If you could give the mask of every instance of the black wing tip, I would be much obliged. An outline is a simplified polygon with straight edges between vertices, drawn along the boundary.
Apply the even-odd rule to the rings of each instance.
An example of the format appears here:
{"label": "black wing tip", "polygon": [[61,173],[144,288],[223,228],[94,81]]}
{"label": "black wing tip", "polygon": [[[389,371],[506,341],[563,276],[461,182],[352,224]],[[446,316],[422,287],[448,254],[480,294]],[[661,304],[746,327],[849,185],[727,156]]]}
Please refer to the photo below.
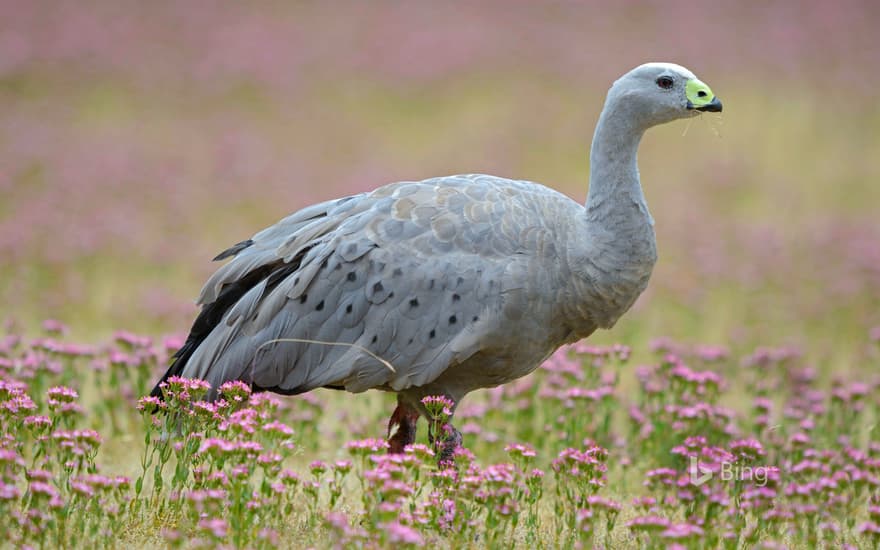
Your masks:
{"label": "black wing tip", "polygon": [[169,367],[150,392],[150,396],[158,399],[164,401],[165,397],[161,385],[171,377],[180,375],[187,361],[199,343],[190,338],[173,355],[174,360]]}
{"label": "black wing tip", "polygon": [[166,372],[154,386],[150,393],[150,397],[157,398],[161,401],[166,400],[161,385],[166,382],[169,377],[177,375],[181,369],[178,367],[179,359],[173,362]]}
{"label": "black wing tip", "polygon": [[159,385],[165,381],[164,377],[151,391],[149,395],[154,398],[158,398],[160,401],[164,401],[165,399],[164,393]]}
{"label": "black wing tip", "polygon": [[220,261],[236,255],[243,250],[247,248],[252,245],[254,241],[251,238],[246,240],[242,241],[225,250],[216,256],[214,257],[212,261]]}

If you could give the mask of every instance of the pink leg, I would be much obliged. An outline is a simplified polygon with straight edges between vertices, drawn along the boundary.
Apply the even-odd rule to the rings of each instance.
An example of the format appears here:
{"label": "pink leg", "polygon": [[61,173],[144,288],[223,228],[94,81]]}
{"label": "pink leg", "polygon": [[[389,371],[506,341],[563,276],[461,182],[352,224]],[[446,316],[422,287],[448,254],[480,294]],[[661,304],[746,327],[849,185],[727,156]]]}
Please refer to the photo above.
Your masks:
{"label": "pink leg", "polygon": [[[416,428],[419,415],[418,411],[398,399],[398,404],[389,421],[388,432],[389,454],[402,454],[405,447],[415,441],[416,433]],[[392,436],[392,431],[396,425],[397,429]]]}

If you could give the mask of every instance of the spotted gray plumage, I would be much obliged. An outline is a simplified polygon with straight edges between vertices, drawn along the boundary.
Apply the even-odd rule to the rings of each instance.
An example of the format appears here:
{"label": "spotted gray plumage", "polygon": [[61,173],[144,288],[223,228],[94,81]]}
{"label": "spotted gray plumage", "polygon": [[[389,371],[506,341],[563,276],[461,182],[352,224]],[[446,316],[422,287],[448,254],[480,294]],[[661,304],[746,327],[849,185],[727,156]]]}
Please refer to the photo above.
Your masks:
{"label": "spotted gray plumage", "polygon": [[[548,225],[544,219],[565,220],[580,206],[563,195],[534,184],[481,175],[465,175],[391,184],[375,191],[312,207],[251,238],[251,243],[207,282],[199,302],[209,304],[223,287],[258,266],[303,255],[298,267],[269,289],[271,277],[262,280],[241,297],[188,361],[184,375],[208,379],[215,387],[226,380],[242,379],[261,387],[294,394],[329,385],[357,392],[378,387],[400,391],[429,384],[448,368],[467,361],[478,352],[495,347],[517,323],[530,332],[538,320],[526,312],[541,312],[549,322],[555,300],[546,300],[546,288],[563,289],[566,273],[527,260],[536,253],[549,262],[558,262],[555,237],[565,229]],[[471,376],[479,386],[496,385],[526,373],[504,367],[484,372],[477,368]],[[539,350],[538,361],[565,341],[569,330],[563,329]],[[532,338],[523,338],[524,351],[504,346],[507,353],[536,355]],[[310,343],[303,340],[357,344],[349,347]],[[393,370],[362,349],[366,349],[393,365]],[[266,342],[286,338],[294,341]]]}
{"label": "spotted gray plumage", "polygon": [[[631,71],[612,85],[595,134],[591,157],[591,185],[586,207],[540,184],[477,174],[395,183],[364,193],[307,207],[221,253],[216,259],[234,258],[207,280],[198,301],[203,307],[189,338],[166,375],[204,378],[215,389],[227,380],[243,380],[256,388],[291,394],[328,386],[358,393],[373,388],[397,392],[400,402],[391,422],[402,427],[391,448],[398,451],[412,438],[422,396],[445,395],[456,403],[473,389],[496,386],[530,373],[559,346],[587,336],[598,328],[611,328],[645,288],[656,258],[653,225],[639,182],[636,154],[641,135],[649,126],[697,114],[684,89],[693,74],[676,64],[646,64]],[[661,77],[674,79],[674,87],[659,86]],[[453,429],[450,446],[461,439]]]}

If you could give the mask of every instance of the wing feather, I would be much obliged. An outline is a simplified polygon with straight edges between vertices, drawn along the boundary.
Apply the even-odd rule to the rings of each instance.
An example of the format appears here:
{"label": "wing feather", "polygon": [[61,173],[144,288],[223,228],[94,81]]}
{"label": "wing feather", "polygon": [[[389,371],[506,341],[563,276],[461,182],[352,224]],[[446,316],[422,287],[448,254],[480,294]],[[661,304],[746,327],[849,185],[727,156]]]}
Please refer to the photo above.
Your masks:
{"label": "wing feather", "polygon": [[510,187],[528,191],[535,185],[481,176],[458,176],[415,182],[403,182],[382,187],[372,193],[322,203],[302,209],[220,255],[235,256],[208,280],[198,301],[209,305],[225,287],[261,267],[272,265],[271,274],[243,294],[190,357],[182,375],[208,379],[216,389],[225,380],[240,379],[260,388],[286,393],[298,393],[329,385],[360,392],[377,386],[399,390],[430,383],[452,365],[460,364],[484,348],[497,332],[503,315],[502,281],[510,256],[522,247],[521,234],[536,243],[541,235],[524,231],[532,198],[511,191]]}

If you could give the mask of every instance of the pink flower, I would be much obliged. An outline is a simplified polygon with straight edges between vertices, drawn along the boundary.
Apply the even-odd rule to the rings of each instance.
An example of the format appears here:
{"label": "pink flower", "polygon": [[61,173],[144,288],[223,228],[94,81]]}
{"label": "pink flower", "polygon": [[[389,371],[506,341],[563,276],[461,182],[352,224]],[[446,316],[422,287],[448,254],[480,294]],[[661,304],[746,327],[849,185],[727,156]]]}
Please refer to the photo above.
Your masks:
{"label": "pink flower", "polygon": [[43,433],[52,427],[52,420],[48,417],[44,415],[38,415],[36,416],[27,416],[24,420],[24,425],[37,433]]}
{"label": "pink flower", "polygon": [[228,432],[231,434],[245,435],[249,436],[255,433],[259,425],[258,411],[252,408],[245,408],[231,414],[228,419],[220,423],[218,428],[222,432]]}
{"label": "pink flower", "polygon": [[391,522],[378,525],[384,530],[388,537],[388,542],[393,544],[424,545],[424,540],[420,534],[415,530],[396,522]]}
{"label": "pink flower", "polygon": [[344,543],[365,538],[367,535],[366,531],[360,527],[352,526],[349,521],[347,516],[343,513],[337,512],[330,512],[325,515],[325,520],[330,527],[335,531],[340,540],[340,543]]}
{"label": "pink flower", "polygon": [[50,403],[53,400],[59,403],[72,402],[79,398],[79,396],[75,389],[61,386],[51,387],[47,392],[47,395]]}
{"label": "pink flower", "polygon": [[200,453],[210,452],[216,449],[225,452],[230,452],[235,449],[235,444],[232,442],[217,438],[209,438],[203,440],[198,451]]}
{"label": "pink flower", "polygon": [[242,403],[248,401],[252,393],[251,387],[243,382],[241,381],[236,380],[232,381],[227,381],[219,387],[219,395],[227,401],[237,403]]}
{"label": "pink flower", "polygon": [[591,509],[600,509],[615,513],[620,511],[622,508],[621,504],[617,501],[596,495],[591,495],[587,497],[587,503]]}
{"label": "pink flower", "polygon": [[687,523],[671,524],[660,534],[661,538],[678,540],[699,538],[704,534],[704,530],[699,526]]}
{"label": "pink flower", "polygon": [[591,530],[592,526],[591,524],[594,516],[592,510],[588,509],[581,509],[576,511],[576,521],[578,525],[582,531],[587,531]]}
{"label": "pink flower", "polygon": [[280,454],[272,452],[261,454],[257,457],[257,462],[260,466],[265,467],[274,467],[278,465],[282,462],[283,458]]}
{"label": "pink flower", "polygon": [[725,360],[729,355],[729,350],[722,346],[698,345],[695,350],[695,354],[701,359],[707,362],[719,362]]}
{"label": "pink flower", "polygon": [[421,402],[425,407],[432,418],[437,419],[444,420],[452,416],[454,408],[454,402],[445,396],[427,396],[421,399]]}
{"label": "pink flower", "polygon": [[267,415],[272,413],[281,407],[281,401],[276,397],[268,393],[265,392],[261,393],[252,394],[248,400],[248,405],[254,409],[259,415]]}
{"label": "pink flower", "polygon": [[319,461],[314,461],[309,464],[309,469],[314,476],[318,477],[327,471],[327,466],[325,462]]}
{"label": "pink flower", "polygon": [[160,385],[167,399],[173,399],[182,403],[187,403],[200,400],[206,395],[212,386],[206,381],[198,379],[190,379],[177,376],[172,376]]}
{"label": "pink flower", "polygon": [[202,401],[197,401],[191,404],[191,411],[195,416],[207,421],[212,421],[219,420],[221,417],[219,411],[218,402],[213,403]]}
{"label": "pink flower", "polygon": [[426,445],[415,443],[406,446],[404,450],[405,454],[412,455],[417,460],[423,463],[430,462],[435,455],[434,451]]}
{"label": "pink flower", "polygon": [[5,501],[16,501],[21,497],[21,492],[17,486],[13,484],[8,484],[0,480],[0,502]]}
{"label": "pink flower", "polygon": [[527,460],[535,457],[536,455],[534,448],[529,445],[515,443],[506,445],[504,449],[514,460]]}
{"label": "pink flower", "polygon": [[91,486],[87,484],[80,481],[70,481],[70,487],[73,493],[86,498],[91,498],[95,493]]}
{"label": "pink flower", "polygon": [[768,398],[758,396],[753,401],[753,405],[756,410],[764,414],[768,414],[773,407],[772,401]]}
{"label": "pink flower", "polygon": [[345,445],[346,449],[353,455],[364,456],[382,451],[390,447],[386,440],[379,439],[366,439],[362,440],[349,441]]}
{"label": "pink flower", "polygon": [[678,476],[678,472],[669,468],[657,468],[659,469],[649,470],[645,475],[646,479],[643,485],[650,487],[654,487],[658,484],[665,485],[670,485],[674,484]]}
{"label": "pink flower", "polygon": [[228,525],[225,520],[217,518],[212,518],[210,519],[203,519],[199,521],[198,526],[200,529],[209,534],[216,539],[222,539],[226,537],[228,532]]}
{"label": "pink flower", "polygon": [[294,486],[298,485],[301,481],[299,475],[295,472],[289,469],[283,469],[279,475],[279,479],[287,486]]}
{"label": "pink flower", "polygon": [[659,532],[665,530],[671,523],[667,518],[659,516],[638,516],[627,522],[627,527],[631,530],[635,531],[654,532]]}
{"label": "pink flower", "polygon": [[69,327],[60,321],[55,319],[47,319],[42,322],[42,326],[43,330],[51,334],[56,334],[60,335],[69,332]]}
{"label": "pink flower", "polygon": [[280,438],[289,437],[294,434],[294,430],[286,424],[273,420],[263,425],[261,430],[274,438]]}
{"label": "pink flower", "polygon": [[646,509],[647,510],[654,508],[656,506],[657,502],[656,498],[649,496],[645,496],[641,497],[637,497],[633,498],[632,503],[633,507]]}
{"label": "pink flower", "polygon": [[150,348],[152,345],[152,341],[149,337],[139,336],[133,333],[122,330],[114,332],[113,339],[118,343],[123,344],[131,348]]}
{"label": "pink flower", "polygon": [[165,401],[157,397],[145,396],[139,399],[137,403],[137,410],[141,412],[151,413],[155,411],[163,410],[167,408]]}
{"label": "pink flower", "polygon": [[744,460],[752,461],[766,454],[761,443],[755,439],[749,438],[751,439],[745,439],[733,441],[729,445],[730,452]]}
{"label": "pink flower", "polygon": [[57,498],[59,495],[57,490],[54,486],[44,482],[35,481],[30,483],[28,489],[33,495],[51,498]]}
{"label": "pink flower", "polygon": [[32,470],[27,470],[25,475],[27,480],[34,481],[39,481],[47,483],[53,479],[53,475],[50,471],[38,469]]}

